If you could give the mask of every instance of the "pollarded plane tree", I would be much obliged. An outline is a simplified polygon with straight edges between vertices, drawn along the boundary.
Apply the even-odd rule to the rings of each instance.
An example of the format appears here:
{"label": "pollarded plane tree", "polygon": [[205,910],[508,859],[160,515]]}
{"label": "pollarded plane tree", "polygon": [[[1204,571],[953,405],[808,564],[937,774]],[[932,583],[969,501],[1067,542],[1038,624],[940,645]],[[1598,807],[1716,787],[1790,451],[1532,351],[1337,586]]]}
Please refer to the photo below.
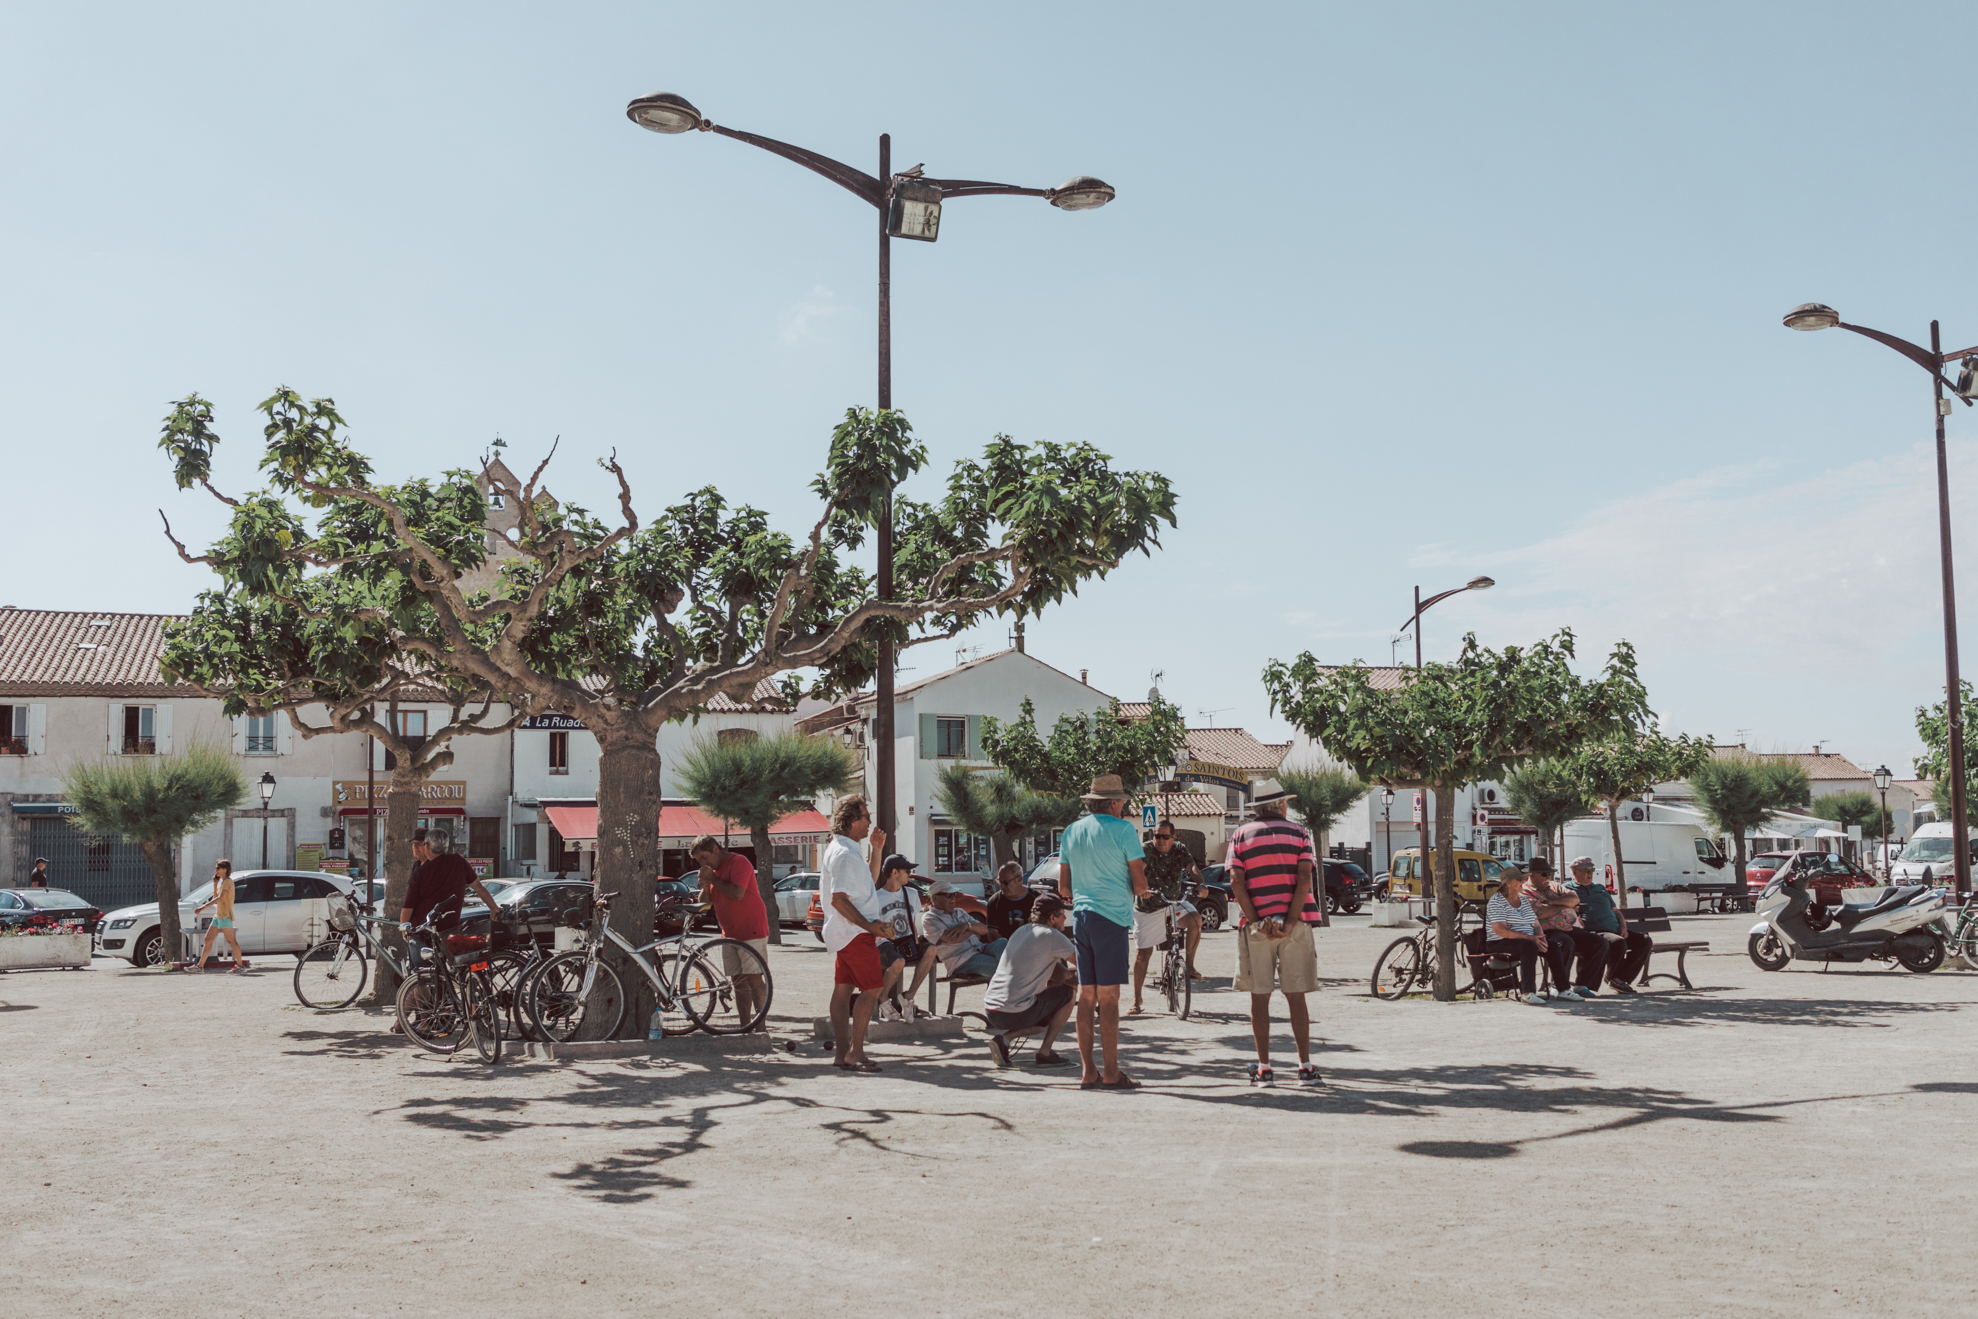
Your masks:
{"label": "pollarded plane tree", "polygon": [[[333,733],[368,733],[388,755],[386,811],[380,871],[386,882],[383,915],[397,918],[413,865],[412,842],[427,783],[455,761],[455,738],[504,734],[535,709],[430,658],[446,641],[436,612],[413,581],[430,570],[402,546],[379,508],[356,501],[318,501],[270,467],[270,488],[235,499],[211,485],[212,417],[210,405],[195,396],[178,404],[166,423],[163,445],[173,454],[179,488],[198,484],[230,508],[227,530],[202,554],[194,554],[165,526],[182,560],[212,568],[221,584],[200,594],[189,617],[167,626],[163,670],[222,703],[227,716],[280,714],[306,739]],[[450,472],[439,484],[419,480],[379,488],[453,572],[470,572],[486,562],[485,505],[468,472]],[[379,966],[373,1001],[391,1003],[398,987],[390,965]],[[272,431],[283,401],[279,395],[263,404]],[[403,937],[393,928],[387,938],[400,949]]]}
{"label": "pollarded plane tree", "polygon": [[[1130,552],[1152,553],[1163,522],[1173,525],[1174,494],[1162,475],[1113,469],[1109,457],[1087,443],[1023,443],[997,435],[979,458],[956,461],[937,500],[893,499],[895,599],[876,599],[874,575],[851,562],[882,514],[888,493],[927,466],[927,453],[900,412],[851,409],[831,435],[824,470],[812,483],[822,507],[802,540],[775,531],[762,511],[728,503],[712,486],[694,492],[647,524],[635,513],[630,482],[615,455],[600,462],[616,481],[619,507],[611,525],[579,508],[537,501],[542,465],[519,490],[492,476],[492,491],[513,500],[520,519],[495,588],[470,593],[445,545],[430,543],[413,513],[370,480],[370,464],[352,448],[330,400],[304,400],[285,388],[268,402],[265,465],[283,486],[322,506],[361,505],[383,518],[408,567],[402,578],[432,612],[438,639],[407,635],[406,647],[431,666],[510,697],[520,708],[553,710],[578,719],[597,739],[601,751],[596,875],[617,928],[634,934],[652,923],[660,784],[657,732],[666,722],[691,718],[718,694],[742,700],[765,679],[778,679],[786,692],[832,696],[857,690],[872,673],[883,634],[902,646],[948,638],[992,614],[1032,615],[1115,568]],[[201,475],[217,436],[184,426],[166,442]],[[641,1028],[652,1008],[650,986],[635,971],[620,977],[628,992],[627,1029]],[[473,481],[455,472],[434,488],[465,501]]]}
{"label": "pollarded plane tree", "polygon": [[1403,671],[1399,689],[1376,689],[1371,670],[1362,662],[1340,667],[1319,664],[1308,651],[1289,664],[1272,660],[1262,677],[1273,708],[1367,781],[1432,790],[1436,795],[1436,860],[1431,870],[1437,925],[1436,999],[1447,1001],[1455,996],[1454,797],[1462,788],[1483,780],[1501,780],[1509,770],[1534,759],[1562,754],[1592,740],[1635,733],[1651,720],[1631,645],[1617,642],[1601,675],[1585,680],[1571,670],[1574,648],[1571,631],[1528,646],[1489,650],[1468,635],[1458,659]]}

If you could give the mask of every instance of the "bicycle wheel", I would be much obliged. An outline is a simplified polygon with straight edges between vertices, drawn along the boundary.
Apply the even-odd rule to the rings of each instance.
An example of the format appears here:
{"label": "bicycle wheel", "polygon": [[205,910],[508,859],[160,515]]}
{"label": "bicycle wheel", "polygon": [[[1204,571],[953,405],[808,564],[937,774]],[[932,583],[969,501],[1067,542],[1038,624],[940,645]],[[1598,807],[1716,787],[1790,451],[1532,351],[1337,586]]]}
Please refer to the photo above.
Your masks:
{"label": "bicycle wheel", "polygon": [[536,964],[536,958],[511,949],[491,953],[487,976],[496,1001],[497,1018],[507,1036],[518,1040],[529,1038],[523,1002],[524,982]]}
{"label": "bicycle wheel", "polygon": [[1401,938],[1389,945],[1377,962],[1371,980],[1371,991],[1375,997],[1391,1001],[1403,998],[1423,977],[1421,950],[1416,940],[1411,938]]}
{"label": "bicycle wheel", "polygon": [[300,955],[293,976],[295,996],[303,1006],[320,1010],[340,1009],[355,1001],[365,986],[368,974],[367,960],[354,936],[338,936],[320,942]]}
{"label": "bicycle wheel", "polygon": [[1179,1016],[1182,1008],[1181,996],[1186,980],[1185,971],[1177,972],[1178,960],[1175,948],[1171,947],[1162,954],[1160,987],[1171,1013]]}
{"label": "bicycle wheel", "polygon": [[415,976],[402,982],[396,1001],[397,1016],[401,1029],[408,1039],[429,1051],[450,1054],[457,1050],[466,1032],[466,1023],[452,995],[431,968],[424,968]]}
{"label": "bicycle wheel", "polygon": [[621,1021],[625,1002],[621,982],[612,967],[600,959],[596,964],[588,995],[583,992],[589,966],[585,952],[571,951],[554,956],[541,966],[529,984],[526,1001],[530,1023],[543,1041],[564,1042],[582,1036],[592,1039],[614,1038]]}
{"label": "bicycle wheel", "polygon": [[676,999],[696,1025],[711,1034],[737,1034],[755,1030],[765,1021],[774,989],[766,962],[754,948],[737,940],[717,939],[700,946],[689,958],[677,986]]}
{"label": "bicycle wheel", "polygon": [[502,1046],[502,1013],[489,973],[470,971],[461,979],[460,988],[463,997],[468,1036],[482,1060],[492,1066],[500,1061]]}
{"label": "bicycle wheel", "polygon": [[1958,944],[1958,951],[1974,969],[1978,969],[1978,920],[1966,925]]}
{"label": "bicycle wheel", "polygon": [[1188,1021],[1192,1010],[1192,979],[1189,974],[1185,946],[1185,935],[1177,939],[1177,947],[1171,951],[1171,977],[1176,987],[1170,990],[1170,1003],[1178,1020]]}

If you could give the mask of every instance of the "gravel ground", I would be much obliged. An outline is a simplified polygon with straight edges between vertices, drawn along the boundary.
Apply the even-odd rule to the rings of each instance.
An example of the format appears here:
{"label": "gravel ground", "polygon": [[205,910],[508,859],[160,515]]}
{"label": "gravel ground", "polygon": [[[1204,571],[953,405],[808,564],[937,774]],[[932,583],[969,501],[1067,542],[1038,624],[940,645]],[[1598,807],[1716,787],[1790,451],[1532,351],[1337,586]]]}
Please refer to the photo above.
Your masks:
{"label": "gravel ground", "polygon": [[[1978,1092],[1978,973],[1757,971],[1742,951],[1749,916],[1676,920],[1714,950],[1689,962],[1697,986],[1565,1009],[1491,1003],[1377,1002],[1365,994],[1374,957],[1396,935],[1352,917],[1321,934],[1324,1089],[1248,1087],[1247,1001],[1214,980],[1189,1024],[1158,1015],[1129,1023],[1124,1057],[1147,1090],[1131,1095],[1080,1092],[1075,1071],[993,1070],[981,1042],[873,1048],[883,1075],[840,1074],[817,1049],[763,1056],[571,1064],[443,1060],[405,1046],[376,1012],[315,1013],[295,1005],[285,958],[243,976],[145,974],[100,958],[91,970],[0,977],[8,1253],[0,1310],[8,1315],[607,1314],[1252,1315],[1260,1305],[1558,1315],[1978,1314],[1978,1272],[1967,1249],[1978,1149],[1963,1142]],[[823,1008],[830,966],[816,942],[801,932],[772,953],[777,1031],[796,1039]],[[1202,969],[1228,975],[1235,945],[1227,933],[1205,940]]]}

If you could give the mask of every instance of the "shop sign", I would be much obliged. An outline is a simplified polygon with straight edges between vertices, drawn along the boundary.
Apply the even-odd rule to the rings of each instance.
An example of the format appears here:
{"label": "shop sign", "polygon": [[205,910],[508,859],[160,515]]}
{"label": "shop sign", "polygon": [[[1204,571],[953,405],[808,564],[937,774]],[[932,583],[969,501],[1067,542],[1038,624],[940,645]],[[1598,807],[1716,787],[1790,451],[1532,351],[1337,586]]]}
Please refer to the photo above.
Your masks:
{"label": "shop sign", "polygon": [[526,717],[517,727],[523,730],[584,731],[585,727],[582,722],[570,716],[559,714],[541,714]]}
{"label": "shop sign", "polygon": [[[433,805],[450,804],[464,806],[466,782],[434,780],[421,784],[421,799],[424,804]],[[333,785],[333,804],[337,806],[363,806],[369,804],[367,780],[334,780]],[[379,807],[384,806],[389,790],[389,780],[382,780],[377,783]]]}
{"label": "shop sign", "polygon": [[1178,776],[1179,781],[1202,783],[1248,791],[1250,785],[1249,776],[1243,771],[1230,766],[1212,762],[1190,760],[1180,764]]}

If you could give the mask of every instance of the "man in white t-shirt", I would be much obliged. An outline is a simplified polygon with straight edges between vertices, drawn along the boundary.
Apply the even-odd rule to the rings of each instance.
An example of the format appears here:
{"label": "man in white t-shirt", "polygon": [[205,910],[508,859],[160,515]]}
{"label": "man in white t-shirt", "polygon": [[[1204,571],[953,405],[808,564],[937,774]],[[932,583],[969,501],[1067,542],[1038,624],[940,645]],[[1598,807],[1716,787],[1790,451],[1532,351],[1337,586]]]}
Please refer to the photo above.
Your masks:
{"label": "man in white t-shirt", "polygon": [[1076,959],[1076,947],[1063,932],[1068,909],[1058,896],[1046,894],[1035,899],[1031,923],[1010,934],[984,998],[985,1016],[996,1033],[990,1040],[989,1049],[998,1067],[1009,1067],[1011,1042],[1032,1033],[1042,1033],[1034,1060],[1039,1067],[1063,1066],[1068,1061],[1051,1049],[1051,1044],[1073,1009],[1075,992],[1070,964]]}
{"label": "man in white t-shirt", "polygon": [[[882,1069],[864,1056],[865,1036],[884,978],[876,937],[892,935],[892,926],[878,921],[875,874],[886,834],[874,826],[864,798],[855,796],[842,798],[833,809],[833,836],[822,859],[819,901],[825,915],[820,934],[834,957],[834,986],[830,1007],[837,1066],[850,1071],[877,1072]],[[871,835],[872,857],[869,861],[860,845]]]}

